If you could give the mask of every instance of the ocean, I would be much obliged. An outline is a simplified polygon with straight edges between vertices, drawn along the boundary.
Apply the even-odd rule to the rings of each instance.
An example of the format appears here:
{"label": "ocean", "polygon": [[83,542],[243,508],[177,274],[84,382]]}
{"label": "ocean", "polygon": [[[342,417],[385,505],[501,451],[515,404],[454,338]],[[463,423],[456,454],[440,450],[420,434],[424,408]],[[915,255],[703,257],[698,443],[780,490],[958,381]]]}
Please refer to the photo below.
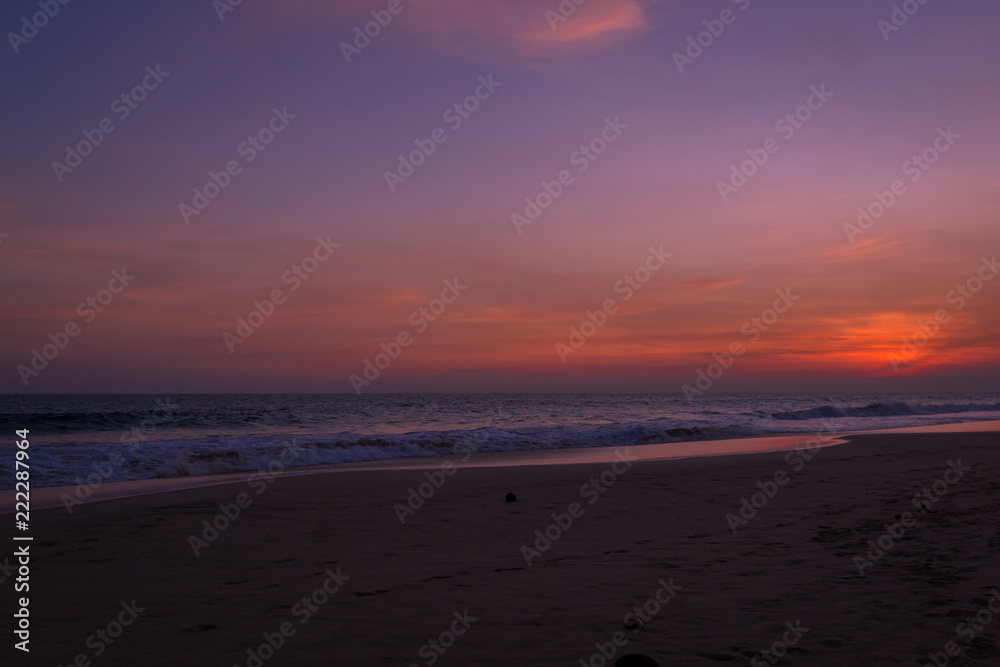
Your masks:
{"label": "ocean", "polygon": [[[16,395],[0,395],[0,423],[10,435],[2,445],[4,460],[13,461],[14,430],[30,430],[32,486],[74,485],[89,480],[114,481],[177,477],[263,469],[291,444],[296,455],[291,466],[346,463],[470,451],[506,451],[625,446],[773,434],[828,432],[831,418],[837,432],[1000,419],[1000,394],[753,394],[708,394],[690,403],[682,394],[391,394],[358,396],[350,394]],[[0,486],[13,489],[13,467],[2,466]]]}

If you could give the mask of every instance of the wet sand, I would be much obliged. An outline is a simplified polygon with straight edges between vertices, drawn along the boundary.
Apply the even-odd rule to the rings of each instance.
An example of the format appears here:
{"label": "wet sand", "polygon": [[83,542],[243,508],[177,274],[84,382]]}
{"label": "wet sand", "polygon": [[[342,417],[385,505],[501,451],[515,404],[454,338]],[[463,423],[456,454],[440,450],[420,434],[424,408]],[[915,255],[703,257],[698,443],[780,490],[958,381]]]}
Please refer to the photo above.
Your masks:
{"label": "wet sand", "polygon": [[[83,504],[71,516],[61,507],[32,513],[31,658],[4,647],[21,664],[165,665],[183,661],[199,665],[576,665],[601,665],[604,654],[645,653],[666,665],[769,664],[764,649],[782,655],[779,665],[924,665],[932,653],[960,650],[950,664],[999,665],[1000,614],[988,611],[1000,582],[1000,434],[944,433],[848,435],[846,444],[808,450],[666,460],[638,460],[635,447],[614,459],[578,464],[385,469],[285,476],[250,484],[244,481]],[[636,615],[647,619],[641,632],[624,627]],[[977,625],[959,626],[982,610]]]}

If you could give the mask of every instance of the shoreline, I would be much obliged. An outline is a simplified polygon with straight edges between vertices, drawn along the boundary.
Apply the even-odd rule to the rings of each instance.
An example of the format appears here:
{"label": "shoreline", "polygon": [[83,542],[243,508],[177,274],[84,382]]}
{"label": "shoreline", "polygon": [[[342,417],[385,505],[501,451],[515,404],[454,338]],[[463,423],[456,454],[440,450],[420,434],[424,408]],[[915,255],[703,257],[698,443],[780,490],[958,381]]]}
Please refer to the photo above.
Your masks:
{"label": "shoreline", "polygon": [[[716,440],[701,440],[631,445],[624,447],[597,447],[472,453],[425,456],[348,463],[287,467],[264,476],[269,484],[272,478],[368,471],[412,470],[434,470],[451,465],[458,469],[470,468],[563,465],[576,465],[614,462],[617,450],[628,449],[642,461],[660,461],[788,451],[816,445],[812,441],[819,439],[822,447],[841,445],[858,435],[993,432],[1000,431],[1000,420],[993,420],[860,431],[831,432],[825,435],[803,434],[757,435]],[[159,478],[102,483],[85,500],[75,495],[76,486],[35,487],[32,492],[32,509],[38,511],[67,506],[63,499],[65,493],[81,502],[69,501],[69,507],[147,495],[155,495],[230,484],[246,484],[260,477],[259,471],[240,471],[227,473],[181,477]],[[0,494],[0,515],[14,514],[15,489],[1,489]]]}
{"label": "shoreline", "polygon": [[[620,632],[628,641],[620,653],[644,653],[665,665],[745,664],[782,638],[789,622],[804,633],[781,664],[818,666],[923,664],[957,638],[966,665],[992,665],[1000,656],[1000,622],[993,621],[970,644],[956,637],[956,625],[985,606],[1000,583],[1000,540],[995,523],[1000,504],[1000,451],[996,432],[859,434],[804,458],[783,451],[633,462],[469,467],[449,477],[419,468],[279,476],[261,490],[236,483],[84,504],[72,514],[43,511],[33,520],[32,651],[41,664],[67,664],[88,651],[87,636],[116,618],[123,602],[145,610],[99,659],[103,665],[168,664],[177,655],[196,656],[198,664],[257,665],[250,657],[282,626],[291,630],[265,667],[291,665],[426,664],[419,652],[467,612],[471,624],[437,665],[548,666],[587,661]],[[309,618],[296,616],[298,601],[330,583]],[[646,616],[641,632],[625,628],[626,617],[639,607]],[[433,478],[435,489],[420,500],[412,495]]]}

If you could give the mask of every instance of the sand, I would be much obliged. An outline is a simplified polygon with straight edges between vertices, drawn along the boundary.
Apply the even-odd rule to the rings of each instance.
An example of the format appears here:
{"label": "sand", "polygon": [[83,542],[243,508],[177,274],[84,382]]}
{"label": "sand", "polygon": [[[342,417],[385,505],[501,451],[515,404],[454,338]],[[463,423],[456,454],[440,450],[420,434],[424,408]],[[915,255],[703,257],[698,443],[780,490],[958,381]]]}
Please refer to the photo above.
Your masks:
{"label": "sand", "polygon": [[[448,469],[435,478],[444,484],[415,512],[402,512],[409,492],[429,480],[421,470],[372,470],[280,477],[263,486],[241,482],[83,504],[70,517],[63,508],[34,511],[30,603],[33,627],[30,658],[4,645],[4,664],[61,665],[476,665],[604,665],[601,654],[648,653],[661,665],[772,664],[761,651],[776,650],[783,665],[924,665],[932,652],[954,665],[1000,665],[1000,610],[1000,548],[1000,436],[996,433],[900,433],[850,436],[847,443],[802,453],[779,452],[679,460],[576,464]],[[224,502],[232,515],[241,503],[240,514],[210,541],[202,523],[217,517]],[[625,629],[626,616],[638,606],[647,620],[641,632]],[[762,504],[745,523],[737,522],[742,498]],[[557,540],[534,542],[553,522],[553,512],[567,528],[548,528]],[[937,482],[940,496],[913,498]],[[979,625],[958,626],[981,610]],[[202,537],[195,556],[191,535]]]}

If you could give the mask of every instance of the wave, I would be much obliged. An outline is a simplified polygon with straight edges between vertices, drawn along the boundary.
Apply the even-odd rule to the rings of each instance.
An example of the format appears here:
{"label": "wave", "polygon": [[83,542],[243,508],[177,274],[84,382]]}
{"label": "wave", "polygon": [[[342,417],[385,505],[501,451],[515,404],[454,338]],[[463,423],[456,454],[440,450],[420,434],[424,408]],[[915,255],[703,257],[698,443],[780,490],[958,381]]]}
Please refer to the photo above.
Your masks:
{"label": "wave", "polygon": [[905,401],[895,401],[891,402],[879,402],[859,407],[850,407],[827,405],[796,411],[772,413],[770,417],[777,420],[800,420],[837,417],[872,417],[955,414],[973,412],[987,412],[1000,410],[1000,403],[988,404],[912,404]]}
{"label": "wave", "polygon": [[[613,447],[795,433],[814,433],[829,430],[825,420],[836,419],[837,431],[864,430],[1000,418],[1000,402],[975,403],[972,395],[950,402],[943,396],[864,396],[852,404],[850,398],[826,395],[821,397],[746,398],[721,396],[706,405],[689,406],[680,399],[655,397],[636,408],[633,399],[606,397],[601,400],[558,397],[539,408],[535,398],[507,399],[500,410],[496,399],[457,397],[438,403],[423,401],[417,410],[402,410],[385,398],[357,404],[322,397],[304,408],[272,397],[199,400],[169,411],[157,411],[148,398],[127,399],[136,409],[117,409],[109,400],[88,412],[73,404],[64,413],[42,408],[18,420],[17,427],[28,427],[44,447],[32,448],[32,484],[40,486],[75,485],[91,480],[120,481],[257,471],[280,461],[283,467],[338,464],[472,452],[525,451],[568,448]],[[14,488],[12,468],[0,469],[0,488]],[[0,425],[17,410],[0,410]],[[142,438],[135,445],[118,428]],[[300,417],[309,427],[297,427]]]}
{"label": "wave", "polygon": [[62,443],[47,445],[35,461],[34,482],[41,486],[80,484],[89,480],[112,481],[180,477],[266,469],[277,461],[284,467],[350,463],[438,455],[507,451],[524,451],[588,447],[619,447],[655,443],[715,439],[756,434],[756,430],[745,427],[682,426],[674,423],[636,422],[589,426],[580,425],[510,429],[487,427],[468,430],[426,431],[376,436],[348,433],[325,436],[245,436],[225,438],[199,438],[145,442],[135,447],[120,444]]}

